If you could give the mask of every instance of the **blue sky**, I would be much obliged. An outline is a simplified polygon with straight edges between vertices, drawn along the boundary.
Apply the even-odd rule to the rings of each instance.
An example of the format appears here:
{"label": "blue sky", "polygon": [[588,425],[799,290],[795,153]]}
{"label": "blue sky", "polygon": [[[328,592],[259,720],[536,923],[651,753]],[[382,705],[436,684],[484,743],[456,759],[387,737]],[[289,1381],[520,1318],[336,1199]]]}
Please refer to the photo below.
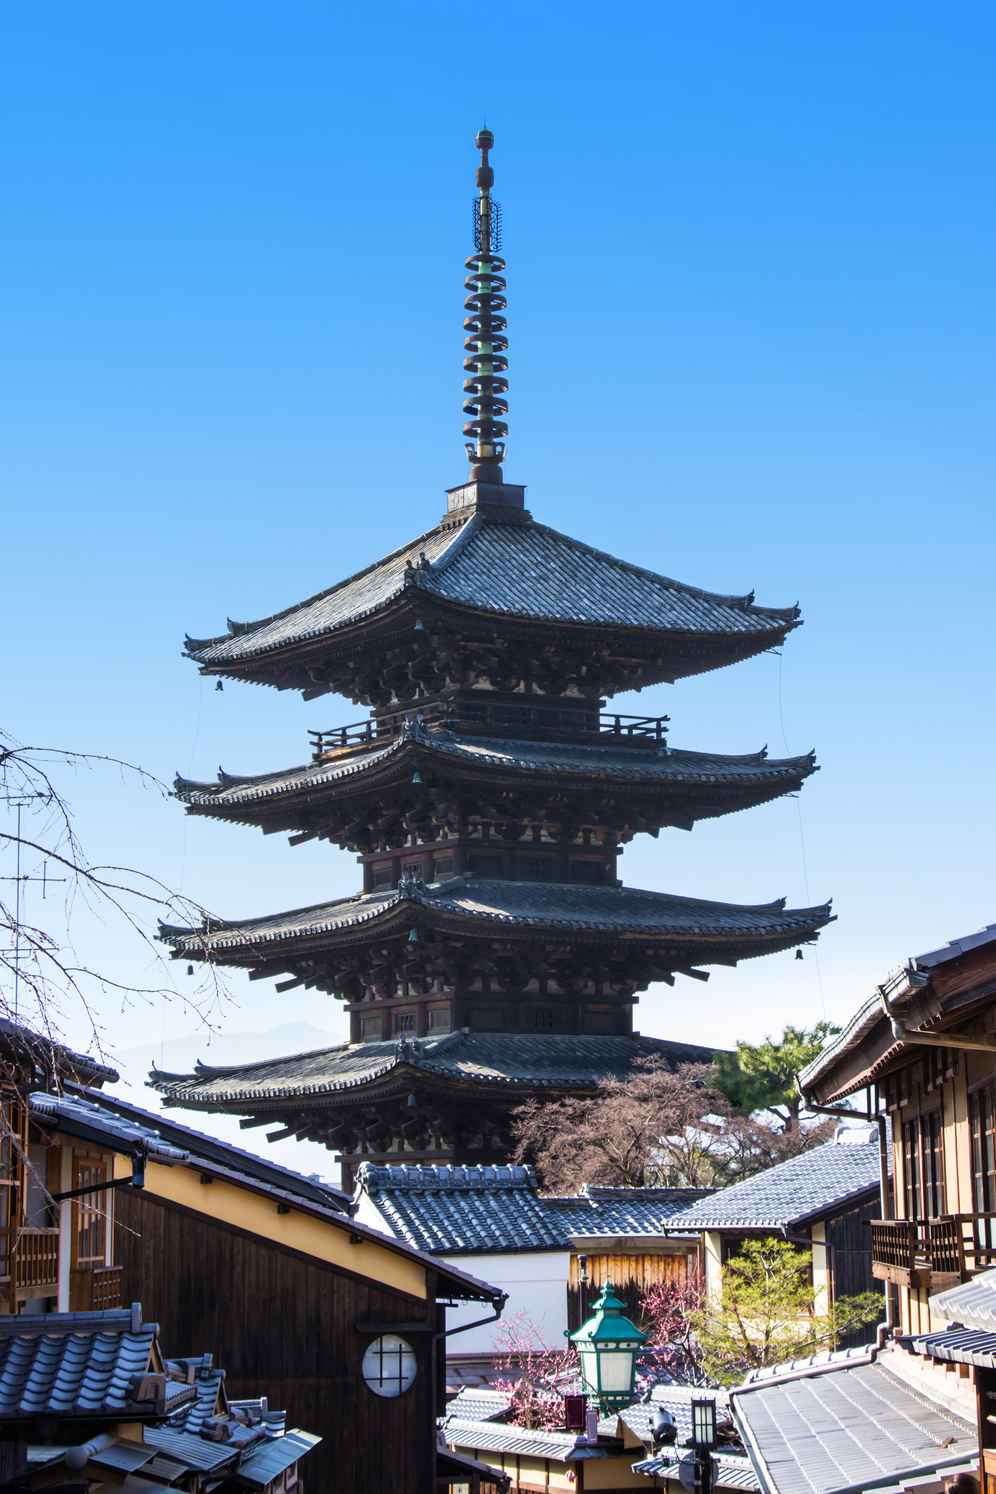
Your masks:
{"label": "blue sky", "polygon": [[[719,1043],[851,1011],[902,958],[993,920],[993,68],[996,13],[984,4],[764,3],[508,4],[486,13],[455,4],[37,3],[0,16],[5,233],[0,241],[5,609],[4,724],[20,738],[122,756],[158,774],[262,771],[305,759],[308,729],[356,719],[355,706],[201,682],[179,646],[310,595],[433,524],[465,468],[460,430],[461,316],[477,129],[486,113],[505,224],[510,340],[509,480],[527,483],[530,509],[552,527],[691,583],[802,607],[806,622],[777,657],[619,701],[620,708],[669,713],[673,744],[720,750],[818,751],[822,769],[800,798],[628,848],[620,867],[629,884],[744,902],[833,898],[838,920],[801,964],[787,955],[644,996],[637,1025],[655,1034]],[[99,772],[68,785],[91,855],[141,866],[229,917],[288,908],[353,891],[358,872],[349,854],[185,819],[176,805]],[[285,1021],[343,1030],[334,1002],[236,981],[229,1031],[260,1031]],[[128,1047],[190,1031],[182,1010],[108,1007],[108,1043]],[[125,980],[143,974],[144,954],[77,917],[79,943]]]}

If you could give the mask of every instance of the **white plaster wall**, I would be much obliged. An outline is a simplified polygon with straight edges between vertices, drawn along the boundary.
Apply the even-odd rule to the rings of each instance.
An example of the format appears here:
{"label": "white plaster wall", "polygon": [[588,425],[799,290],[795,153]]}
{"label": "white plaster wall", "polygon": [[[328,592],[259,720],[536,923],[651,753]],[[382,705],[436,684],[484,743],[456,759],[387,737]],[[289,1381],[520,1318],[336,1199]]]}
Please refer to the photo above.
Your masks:
{"label": "white plaster wall", "polygon": [[722,1236],[720,1231],[706,1231],[702,1234],[706,1288],[709,1296],[718,1299],[722,1290]]}
{"label": "white plaster wall", "polygon": [[[566,1251],[439,1256],[441,1260],[510,1295],[500,1321],[508,1324],[517,1314],[522,1313],[522,1324],[531,1323],[534,1330],[534,1346],[563,1347],[567,1323],[567,1285],[569,1277],[570,1253]],[[452,1354],[490,1354],[496,1346],[496,1324],[491,1324],[447,1338],[447,1353]],[[360,1193],[355,1217],[360,1223],[390,1235],[392,1231],[374,1201],[365,1193]],[[447,1309],[447,1329],[485,1317],[488,1311],[487,1304],[470,1303]]]}
{"label": "white plaster wall", "polygon": [[[524,1336],[531,1324],[534,1347],[564,1348],[567,1325],[567,1287],[571,1254],[566,1251],[441,1257],[454,1267],[508,1293],[509,1298],[500,1321],[510,1324],[517,1314],[522,1314],[520,1330]],[[491,1353],[500,1341],[496,1336],[497,1323],[451,1336],[447,1340],[447,1353],[452,1354]],[[485,1316],[486,1308],[477,1302],[446,1309],[447,1330]]]}

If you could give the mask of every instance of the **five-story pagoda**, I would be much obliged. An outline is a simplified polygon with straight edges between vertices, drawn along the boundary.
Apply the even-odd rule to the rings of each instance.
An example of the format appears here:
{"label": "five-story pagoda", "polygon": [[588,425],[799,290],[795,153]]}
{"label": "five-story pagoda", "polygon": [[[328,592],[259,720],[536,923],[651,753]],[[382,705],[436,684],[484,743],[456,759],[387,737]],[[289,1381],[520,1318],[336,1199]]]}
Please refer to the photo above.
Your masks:
{"label": "five-story pagoda", "polygon": [[469,481],[449,491],[446,513],[435,527],[358,574],[282,613],[186,646],[204,674],[300,690],[306,699],[336,691],[373,710],[361,724],[314,735],[312,760],[304,766],[250,778],[220,774],[216,784],[175,783],[188,812],[291,834],[294,843],[319,837],[358,853],[365,874],[362,893],[331,903],[197,929],[163,928],[176,958],[209,960],[340,999],[350,1016],[350,1042],[336,1048],[229,1069],[199,1065],[194,1075],[152,1074],[167,1103],[242,1115],[244,1125],[278,1124],[272,1135],[320,1140],[342,1154],[345,1175],[360,1161],[501,1161],[509,1154],[508,1111],[528,1097],[589,1093],[600,1076],[625,1072],[639,1056],[705,1057],[708,1051],[641,1037],[631,1027],[636,994],[653,982],[708,978],[702,969],[800,945],[830,920],[829,907],[739,906],[625,888],[616,876],[620,848],[637,833],[682,827],[792,793],[816,767],[812,755],[772,762],[762,753],[731,757],[670,748],[664,719],[605,715],[608,696],[736,663],[780,644],[799,622],[798,609],[763,608],[747,597],[716,596],[615,559],[537,523],[524,506],[524,488],[504,482],[507,345],[498,205],[491,199],[490,132],[483,130],[475,207],[475,253],[467,260],[464,382]]}

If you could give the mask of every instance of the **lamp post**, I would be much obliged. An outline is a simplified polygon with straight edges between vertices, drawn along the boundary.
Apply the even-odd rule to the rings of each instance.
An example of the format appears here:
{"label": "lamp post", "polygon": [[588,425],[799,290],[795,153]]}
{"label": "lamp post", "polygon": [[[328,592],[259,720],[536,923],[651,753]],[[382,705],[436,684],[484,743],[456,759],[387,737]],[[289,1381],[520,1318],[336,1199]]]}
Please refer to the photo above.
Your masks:
{"label": "lamp post", "polygon": [[692,1420],[692,1443],[694,1451],[697,1475],[697,1488],[700,1494],[712,1494],[713,1467],[711,1454],[717,1443],[716,1428],[717,1424],[716,1403],[714,1398],[692,1398],[691,1404]]}
{"label": "lamp post", "polygon": [[611,1284],[606,1282],[598,1299],[593,1305],[593,1315],[569,1338],[578,1348],[585,1392],[594,1399],[602,1410],[617,1410],[633,1400],[637,1353],[648,1337],[623,1315],[623,1305],[613,1294]]}

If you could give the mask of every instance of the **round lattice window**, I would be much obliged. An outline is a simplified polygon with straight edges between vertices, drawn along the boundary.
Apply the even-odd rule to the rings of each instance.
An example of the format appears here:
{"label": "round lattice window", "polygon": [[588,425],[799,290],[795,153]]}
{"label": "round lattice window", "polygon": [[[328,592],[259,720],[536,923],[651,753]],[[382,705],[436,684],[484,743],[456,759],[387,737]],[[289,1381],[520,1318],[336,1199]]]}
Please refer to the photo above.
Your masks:
{"label": "round lattice window", "polygon": [[402,1395],[413,1383],[417,1370],[415,1353],[409,1342],[394,1334],[385,1334],[370,1343],[363,1356],[362,1371],[364,1381],[373,1393],[381,1397],[392,1398]]}

